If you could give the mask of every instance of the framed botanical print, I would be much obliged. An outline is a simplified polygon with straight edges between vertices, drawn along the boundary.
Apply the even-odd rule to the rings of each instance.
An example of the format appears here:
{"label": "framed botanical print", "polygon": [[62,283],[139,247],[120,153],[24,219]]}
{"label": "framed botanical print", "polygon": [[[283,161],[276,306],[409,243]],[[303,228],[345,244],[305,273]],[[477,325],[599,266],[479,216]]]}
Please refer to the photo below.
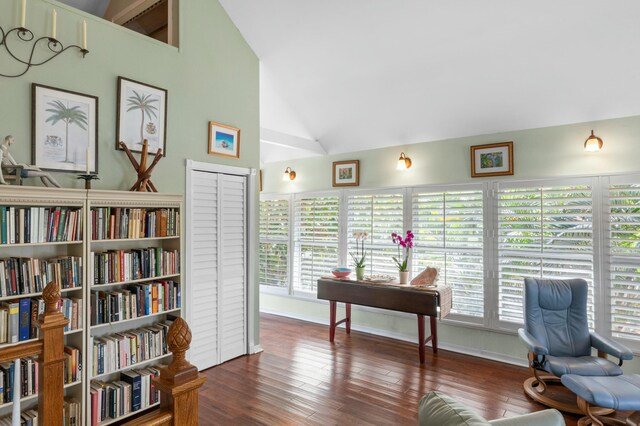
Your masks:
{"label": "framed botanical print", "polygon": [[471,153],[471,173],[472,177],[498,176],[505,175],[514,175],[513,152],[513,142],[508,142],[480,145],[470,147]]}
{"label": "framed botanical print", "polygon": [[333,187],[348,186],[359,186],[359,160],[351,160],[347,161],[343,161],[333,162],[332,181]]}
{"label": "framed botanical print", "polygon": [[215,122],[209,122],[209,136],[208,153],[210,154],[240,159],[240,129],[235,127]]}
{"label": "framed botanical print", "polygon": [[58,171],[92,173],[98,173],[98,97],[33,83],[32,88],[32,163],[41,169]]}
{"label": "framed botanical print", "polygon": [[168,92],[164,89],[118,76],[117,105],[117,124],[116,149],[120,149],[119,142],[124,142],[132,152],[141,152],[144,140],[148,140],[148,154],[154,154],[162,148],[162,154],[166,157],[166,137]]}

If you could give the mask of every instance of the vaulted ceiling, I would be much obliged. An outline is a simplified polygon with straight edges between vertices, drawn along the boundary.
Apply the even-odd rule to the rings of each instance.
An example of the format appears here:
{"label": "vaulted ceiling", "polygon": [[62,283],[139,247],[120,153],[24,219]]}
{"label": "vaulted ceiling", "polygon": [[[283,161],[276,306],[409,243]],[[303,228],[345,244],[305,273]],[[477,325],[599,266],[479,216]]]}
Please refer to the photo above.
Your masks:
{"label": "vaulted ceiling", "polygon": [[219,0],[261,61],[261,126],[264,131],[263,162],[294,157],[344,152],[510,130],[540,127],[640,114],[640,3],[636,0],[541,0],[535,1],[513,0]]}

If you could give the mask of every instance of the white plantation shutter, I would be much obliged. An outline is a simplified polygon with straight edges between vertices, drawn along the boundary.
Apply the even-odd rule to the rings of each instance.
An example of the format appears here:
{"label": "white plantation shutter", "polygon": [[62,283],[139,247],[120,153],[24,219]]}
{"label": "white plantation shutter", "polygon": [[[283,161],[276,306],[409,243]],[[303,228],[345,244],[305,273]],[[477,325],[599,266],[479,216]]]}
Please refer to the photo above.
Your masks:
{"label": "white plantation shutter", "polygon": [[260,285],[286,288],[288,279],[289,233],[289,203],[288,199],[264,199],[260,201],[260,236],[259,259],[259,269]]}
{"label": "white plantation shutter", "polygon": [[626,338],[640,343],[640,182],[634,183],[616,183],[609,186],[609,242],[610,262],[609,266],[611,307],[611,332],[613,337]]}
{"label": "white plantation shutter", "polygon": [[189,287],[191,304],[189,308],[192,337],[189,360],[201,370],[217,364],[218,342],[218,329],[216,324],[218,315],[218,182],[216,174],[201,172],[195,172],[191,187],[192,206],[189,212],[189,225],[191,229],[191,256],[189,260],[191,271]]}
{"label": "white plantation shutter", "polygon": [[220,363],[247,354],[246,331],[246,220],[246,178],[242,176],[236,176],[220,174],[219,178],[221,211],[220,222],[221,245],[220,249],[222,262],[219,266],[221,273],[219,310],[220,356]]}
{"label": "white plantation shutter", "polygon": [[523,286],[525,277],[542,278],[584,278],[590,285],[589,312],[590,325],[593,326],[593,232],[592,209],[592,189],[590,180],[582,180],[573,184],[559,184],[510,187],[508,184],[499,187],[497,194],[498,227],[497,232],[499,293],[498,298],[499,320],[514,323],[523,323]]}
{"label": "white plantation shutter", "polygon": [[[403,193],[378,193],[365,195],[349,195],[347,204],[348,252],[356,254],[356,241],[353,236],[353,232],[367,232],[369,236],[365,242],[364,248],[367,255],[365,262],[367,274],[386,274],[397,276],[398,270],[391,257],[398,257],[397,247],[392,243],[391,234],[394,232],[403,234],[407,231],[403,227]],[[349,254],[348,258],[350,265],[353,261]]]}
{"label": "white plantation shutter", "polygon": [[413,232],[415,236],[413,255],[413,277],[429,266],[439,268],[439,282],[452,287],[453,295],[453,313],[483,318],[484,310],[483,231],[483,190],[479,187],[474,190],[460,190],[445,192],[430,192],[418,189],[413,193],[412,202]]}
{"label": "white plantation shutter", "polygon": [[330,275],[330,271],[338,265],[339,221],[339,196],[321,196],[296,198],[294,206],[294,253],[293,286],[294,290],[309,292],[316,292],[317,281],[320,277]]}

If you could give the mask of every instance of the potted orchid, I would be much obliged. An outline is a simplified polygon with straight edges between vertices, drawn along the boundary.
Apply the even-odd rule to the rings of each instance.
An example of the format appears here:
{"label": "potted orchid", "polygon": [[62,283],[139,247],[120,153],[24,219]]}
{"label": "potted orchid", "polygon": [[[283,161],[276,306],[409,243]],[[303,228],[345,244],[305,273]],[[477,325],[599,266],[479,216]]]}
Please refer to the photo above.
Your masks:
{"label": "potted orchid", "polygon": [[[359,281],[364,279],[366,252],[365,254],[364,245],[365,241],[368,237],[368,232],[354,232],[353,235],[356,241],[356,250],[355,254],[351,252],[349,253],[354,261],[354,266],[356,270],[356,276]],[[362,251],[360,251],[360,241],[362,241]]]}
{"label": "potted orchid", "polygon": [[392,257],[399,271],[401,284],[406,284],[408,281],[408,261],[410,250],[413,246],[413,241],[414,235],[410,229],[406,233],[406,237],[403,238],[401,234],[393,233],[391,235],[393,243],[397,245],[398,253],[398,257]]}

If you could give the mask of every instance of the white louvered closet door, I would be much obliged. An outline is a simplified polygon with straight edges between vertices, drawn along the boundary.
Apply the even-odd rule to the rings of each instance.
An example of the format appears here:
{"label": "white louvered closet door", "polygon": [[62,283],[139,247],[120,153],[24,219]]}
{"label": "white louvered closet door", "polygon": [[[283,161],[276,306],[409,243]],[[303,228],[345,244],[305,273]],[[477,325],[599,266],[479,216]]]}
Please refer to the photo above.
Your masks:
{"label": "white louvered closet door", "polygon": [[194,171],[191,180],[191,208],[189,213],[190,241],[190,259],[186,260],[191,269],[190,282],[190,327],[193,335],[189,358],[200,371],[247,353],[246,328],[246,178],[208,172]]}

